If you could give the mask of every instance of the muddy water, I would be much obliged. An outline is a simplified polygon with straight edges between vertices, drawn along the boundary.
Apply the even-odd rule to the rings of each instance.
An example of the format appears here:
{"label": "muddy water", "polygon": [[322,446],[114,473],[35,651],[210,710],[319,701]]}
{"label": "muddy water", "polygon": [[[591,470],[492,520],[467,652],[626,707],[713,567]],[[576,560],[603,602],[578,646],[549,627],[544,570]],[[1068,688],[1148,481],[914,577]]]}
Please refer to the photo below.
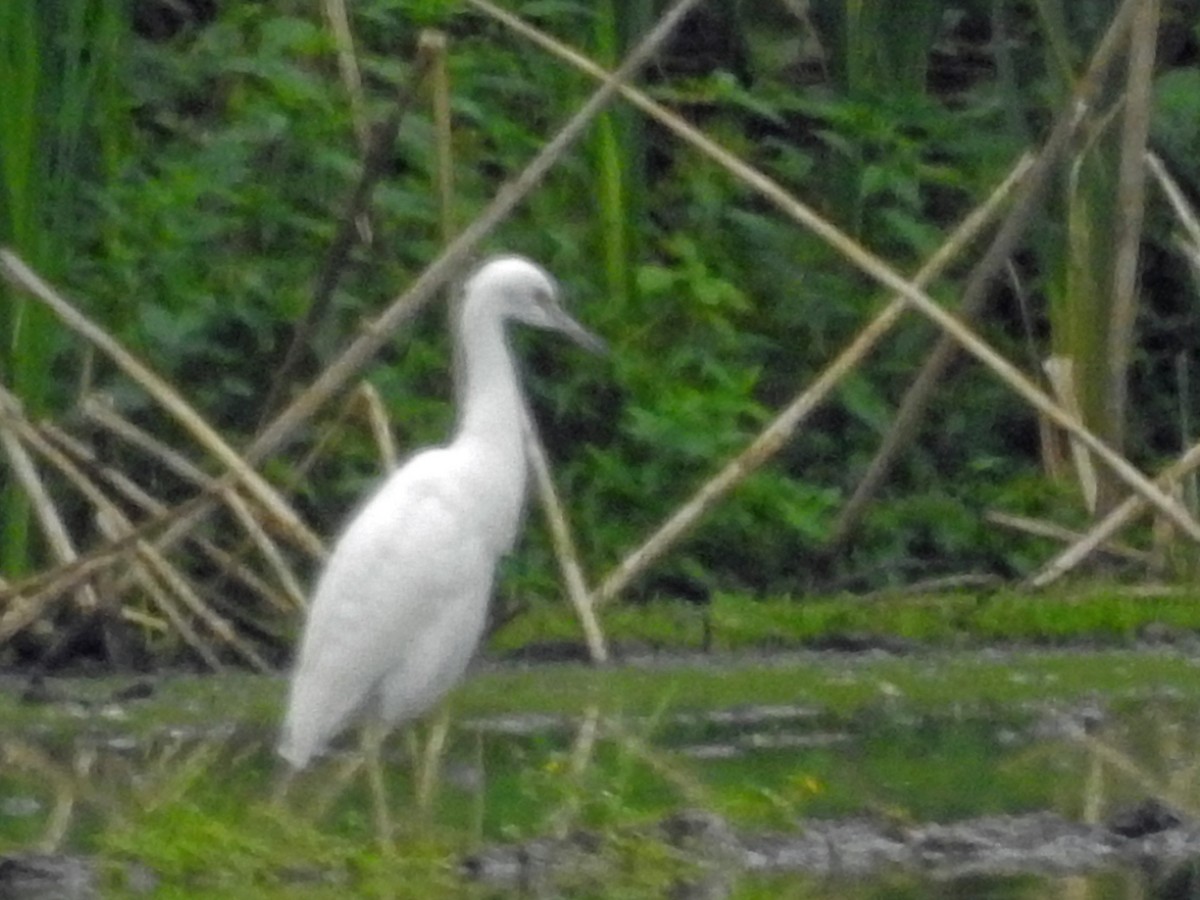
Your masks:
{"label": "muddy water", "polygon": [[[480,896],[608,896],[893,898],[902,897],[1084,898],[1194,896],[1190,861],[1200,853],[1200,835],[1191,816],[1200,806],[1200,715],[1192,693],[1158,683],[1119,696],[1089,695],[1023,701],[915,704],[884,686],[872,700],[836,713],[816,702],[733,704],[711,709],[678,706],[674,687],[656,707],[631,711],[612,698],[569,712],[470,709],[450,718],[440,753],[425,752],[398,735],[386,747],[383,809],[391,820],[392,839],[382,842],[384,823],[361,756],[350,741],[279,794],[270,723],[255,723],[255,710],[274,709],[279,684],[249,685],[244,679],[215,690],[222,715],[176,716],[188,701],[169,697],[146,723],[140,706],[156,699],[66,688],[30,697],[17,723],[0,734],[0,888],[0,896]],[[669,678],[670,667],[645,671],[644,679]]]}
{"label": "muddy water", "polygon": [[[654,825],[635,833],[663,841],[698,865],[699,874],[679,881],[677,896],[718,896],[1079,898],[1083,897],[1200,897],[1200,882],[1191,868],[1200,855],[1200,824],[1192,818],[1200,795],[1200,716],[1193,704],[1165,698],[1115,706],[1092,700],[1067,706],[1051,704],[1021,711],[915,716],[896,708],[835,720],[801,707],[749,707],[664,718],[660,725],[661,745],[690,765],[710,794],[705,805],[672,811],[654,808]],[[466,858],[472,877],[494,885],[548,893],[565,871],[587,868],[588,831],[529,841],[493,842]]]}

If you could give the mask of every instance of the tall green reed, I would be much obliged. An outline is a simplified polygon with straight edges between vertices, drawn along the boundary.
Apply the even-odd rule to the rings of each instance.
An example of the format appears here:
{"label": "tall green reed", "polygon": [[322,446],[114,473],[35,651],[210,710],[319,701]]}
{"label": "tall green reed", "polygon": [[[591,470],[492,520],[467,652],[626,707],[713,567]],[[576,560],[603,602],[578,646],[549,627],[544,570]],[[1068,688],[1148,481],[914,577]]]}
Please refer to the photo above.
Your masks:
{"label": "tall green reed", "polygon": [[[636,243],[644,208],[642,199],[645,194],[645,146],[641,117],[628,107],[617,107],[607,111],[597,119],[592,144],[596,180],[599,227],[598,242],[610,301],[616,310],[628,309],[636,294]],[[653,0],[605,0],[596,6],[593,38],[596,55],[602,64],[612,68],[618,65],[625,51],[654,21]]]}
{"label": "tall green reed", "polygon": [[904,3],[895,3],[888,0],[813,0],[811,8],[813,20],[833,45],[826,48],[831,67],[837,80],[850,96],[881,93],[921,95],[926,91],[930,49],[939,29],[946,4],[944,0],[914,0]]}
{"label": "tall green reed", "polygon": [[[1146,104],[1145,97],[1133,98],[1134,78],[1148,78],[1144,63],[1130,68],[1126,79],[1111,78],[1062,179],[1060,239],[1038,242],[1044,270],[1052,275],[1047,288],[1051,354],[1072,373],[1070,388],[1083,421],[1119,450],[1125,450],[1128,403],[1126,388],[1130,348],[1134,339],[1131,310],[1136,306],[1135,270],[1140,239],[1143,197],[1140,187],[1131,195],[1126,171],[1132,162],[1141,170],[1146,135],[1131,142],[1127,116],[1131,103]],[[1068,98],[1096,28],[1106,24],[1118,6],[1113,0],[1095,0],[1071,5],[1061,0],[1039,0],[1035,5],[1043,38],[1046,76],[1055,97]],[[1099,469],[1093,506],[1102,510],[1116,501],[1121,488]]]}
{"label": "tall green reed", "polygon": [[[0,4],[0,214],[0,240],[51,277],[61,273],[78,229],[89,184],[103,180],[118,168],[122,148],[127,142],[122,97],[117,76],[129,30],[126,0],[6,0]],[[53,361],[60,348],[60,335],[51,313],[0,284],[0,377],[33,413],[47,410],[63,392],[55,384]],[[28,503],[7,478],[0,499],[0,570],[9,576],[26,571],[31,561],[30,517]]]}

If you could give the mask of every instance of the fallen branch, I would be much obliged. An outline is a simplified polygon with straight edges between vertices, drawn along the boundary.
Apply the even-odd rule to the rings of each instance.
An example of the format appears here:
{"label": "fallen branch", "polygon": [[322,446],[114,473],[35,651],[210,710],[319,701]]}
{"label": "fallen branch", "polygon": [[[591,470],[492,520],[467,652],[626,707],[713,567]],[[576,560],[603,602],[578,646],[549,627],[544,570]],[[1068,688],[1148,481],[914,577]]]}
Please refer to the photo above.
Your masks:
{"label": "fallen branch", "polygon": [[[5,389],[0,388],[0,441],[17,483],[28,498],[51,553],[61,563],[71,563],[79,557],[71,536],[36,467],[17,435],[15,424],[27,425],[19,401]],[[82,612],[93,612],[101,604],[92,585],[83,585],[77,593],[76,604]]]}
{"label": "fallen branch", "polygon": [[[224,618],[211,609],[178,571],[157,551],[143,541],[137,544],[137,555],[151,572],[202,621],[225,644],[251,666],[260,671],[268,671],[270,667],[249,644],[242,640]],[[18,426],[23,439],[45,459],[73,483],[95,508],[97,525],[109,536],[123,536],[133,531],[130,521],[109,498],[66,457],[30,427]],[[0,644],[9,639],[14,633],[7,614],[0,621]],[[179,618],[165,604],[159,606],[176,623]],[[211,662],[209,653],[201,653],[202,657]],[[181,629],[180,634],[189,639],[188,633]]]}
{"label": "fallen branch", "polygon": [[[1051,523],[997,511],[988,511],[985,515],[985,520],[993,524],[1038,537],[1046,538],[1063,543],[1070,543],[1081,539],[1083,535],[1079,532]],[[1152,554],[1123,544],[1108,543],[1097,549],[1116,558],[1136,563],[1147,564]]]}
{"label": "fallen branch", "polygon": [[[305,593],[298,579],[276,544],[242,497],[231,486],[215,487],[214,479],[181,454],[119,414],[111,404],[104,403],[94,396],[85,399],[81,409],[88,420],[159,462],[187,483],[202,490],[214,489],[224,504],[239,522],[260,554],[274,573],[289,599],[289,603],[281,604],[275,600],[275,591],[270,591],[265,595],[282,609],[299,609],[304,607]],[[151,511],[157,513],[165,512],[166,507],[160,504]],[[232,559],[241,554],[231,554]]]}
{"label": "fallen branch", "polygon": [[215,456],[300,545],[315,553],[321,553],[321,541],[302,521],[271,485],[208,424],[177,391],[138,360],[97,324],[93,322],[53,289],[9,250],[0,248],[0,270],[15,286],[44,304],[66,325],[106,355],[129,377],[151,396],[209,452]]}
{"label": "fallen branch", "polygon": [[[1148,509],[1149,505],[1142,495],[1132,494],[1112,509],[1082,537],[1063,551],[1027,580],[1027,587],[1042,588],[1054,582],[1073,569],[1099,547]],[[1200,466],[1200,442],[1198,442],[1156,478],[1156,482],[1164,491]]]}
{"label": "fallen branch", "polygon": [[[43,435],[81,467],[86,466],[123,498],[144,513],[151,515],[160,515],[169,511],[168,505],[151,495],[120,471],[99,461],[94,450],[53,424],[45,423],[37,427]],[[202,555],[224,573],[256,594],[265,598],[278,608],[285,609],[290,605],[276,590],[236,557],[206,539],[196,538],[194,543]],[[114,593],[121,587],[114,585]]]}

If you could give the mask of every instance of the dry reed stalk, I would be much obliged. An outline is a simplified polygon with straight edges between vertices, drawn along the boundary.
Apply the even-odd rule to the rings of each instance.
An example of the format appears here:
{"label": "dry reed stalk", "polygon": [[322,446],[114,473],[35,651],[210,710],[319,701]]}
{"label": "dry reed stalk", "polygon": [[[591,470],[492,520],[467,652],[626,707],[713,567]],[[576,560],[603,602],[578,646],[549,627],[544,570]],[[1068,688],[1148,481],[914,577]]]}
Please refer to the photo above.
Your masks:
{"label": "dry reed stalk", "polygon": [[[151,574],[169,590],[226,645],[253,667],[261,671],[268,671],[269,667],[253,649],[239,637],[226,620],[205,603],[182,575],[157,551],[142,542],[137,546],[137,556],[146,566],[147,574]],[[97,525],[110,536],[122,536],[132,530],[132,523],[80,469],[31,427],[21,427],[21,437],[45,459],[74,484],[95,508]],[[0,643],[12,637],[0,626]],[[160,606],[170,619],[172,615],[166,606]],[[208,662],[211,654],[206,653],[202,655]]]}
{"label": "dry reed stalk", "polygon": [[[1025,285],[1012,260],[1008,260],[1005,266],[1009,286],[1016,300],[1022,321],[1028,365],[1035,370],[1040,363],[1041,355],[1037,347],[1029,297]],[[1045,474],[1052,481],[1057,482],[1063,479],[1065,470],[1065,461],[1056,439],[1057,435],[1051,423],[1042,415],[1038,413],[1037,420],[1040,456]]]}
{"label": "dry reed stalk", "polygon": [[213,479],[189,458],[179,451],[155,437],[120,414],[111,398],[103,394],[92,393],[83,398],[79,408],[85,420],[158,463],[182,480],[198,487],[211,485]]}
{"label": "dry reed stalk", "polygon": [[388,416],[378,391],[369,382],[363,382],[358,389],[357,395],[361,402],[363,410],[374,439],[384,471],[389,473],[396,467],[398,460],[398,452],[388,420]]}
{"label": "dry reed stalk", "polygon": [[[550,531],[553,549],[570,599],[582,627],[592,662],[607,662],[608,654],[603,633],[595,614],[567,517],[554,485],[548,459],[532,416],[527,408],[523,410],[526,443],[542,509]],[[436,172],[442,239],[445,244],[452,242],[456,229],[454,209],[454,170],[450,89],[445,36],[437,32],[426,32],[422,36],[434,58],[431,80],[431,88],[435,128]]]}
{"label": "dry reed stalk", "polygon": [[[197,633],[188,619],[176,604],[168,592],[146,568],[147,561],[143,555],[149,546],[143,541],[135,541],[133,546],[138,563],[134,576],[148,599],[162,614],[172,630],[199,658],[212,672],[219,673],[225,671],[225,667],[216,651]],[[98,520],[100,530],[113,541],[123,536],[123,531],[112,523]]]}
{"label": "dry reed stalk", "polygon": [[[215,481],[184,456],[119,414],[113,406],[93,396],[85,399],[82,408],[87,419],[165,466],[181,478],[201,490],[214,492],[239,522],[284,589],[289,602],[280,604],[275,591],[268,589],[263,595],[279,608],[285,610],[303,608],[305,595],[295,574],[276,544],[245,501],[232,486],[219,487]],[[168,508],[159,503],[151,512],[162,515]],[[216,551],[232,561],[239,555]],[[197,537],[198,546],[211,545]],[[160,542],[160,551],[167,542]],[[235,562],[238,569],[245,568]]]}
{"label": "dry reed stalk", "polygon": [[[92,449],[53,424],[47,423],[38,428],[44,436],[81,466],[88,466],[116,492],[143,512],[156,517],[170,511],[168,505],[148,493],[119,470],[101,463]],[[195,543],[200,552],[220,570],[255,593],[266,598],[277,608],[286,609],[288,604],[271,585],[257,576],[255,572],[232,555],[206,539],[196,538]]]}
{"label": "dry reed stalk", "polygon": [[[33,461],[25,449],[12,424],[14,419],[28,425],[18,400],[5,389],[0,388],[0,443],[9,461],[10,470],[29,500],[51,553],[61,563],[70,563],[79,558],[69,531]],[[85,583],[76,593],[76,607],[85,612],[92,612],[101,605],[93,586]]]}
{"label": "dry reed stalk", "polygon": [[[222,499],[258,551],[268,568],[274,575],[283,592],[282,598],[274,589],[261,595],[281,611],[288,612],[304,609],[306,605],[306,593],[292,567],[278,546],[241,496],[235,490],[227,489],[221,493]],[[239,553],[232,558],[241,558]]]}
{"label": "dry reed stalk", "polygon": [[608,652],[603,632],[595,613],[592,595],[587,586],[567,517],[556,491],[545,451],[532,416],[526,408],[524,412],[525,441],[532,469],[537,483],[540,502],[549,527],[555,553],[570,599],[582,627],[590,656],[593,662],[602,663],[608,661]]}
{"label": "dry reed stalk", "polygon": [[[988,511],[983,518],[990,523],[1031,535],[1050,539],[1063,543],[1071,543],[1081,539],[1082,533],[1048,522],[998,511]],[[1127,545],[1110,542],[1097,548],[1111,556],[1131,562],[1145,564],[1151,559],[1149,553]]]}
{"label": "dry reed stalk", "polygon": [[1093,752],[1102,761],[1134,782],[1149,797],[1169,797],[1176,808],[1190,817],[1196,816],[1200,810],[1183,796],[1170,790],[1169,785],[1161,783],[1146,771],[1145,767],[1117,748],[1078,726],[1068,729],[1067,734],[1077,743]]}
{"label": "dry reed stalk", "polygon": [[1181,225],[1189,236],[1191,242],[1195,247],[1200,248],[1200,220],[1180,188],[1176,180],[1172,177],[1159,157],[1151,152],[1147,152],[1144,157],[1145,165],[1154,176]]}
{"label": "dry reed stalk", "polygon": [[[98,509],[110,504],[106,496],[98,487],[44,440],[35,428],[25,418],[13,415],[14,410],[19,410],[19,403],[14,396],[0,389],[0,407],[5,418],[5,428],[30,447],[70,482]],[[47,615],[57,600],[66,594],[67,589],[57,593],[32,596],[23,596],[19,588],[10,588],[0,619],[0,645]],[[93,591],[91,598],[96,601],[91,611],[102,607],[100,591]],[[79,557],[63,564],[67,567],[77,565]],[[84,584],[82,579],[69,586],[73,589]]]}
{"label": "dry reed stalk", "polygon": [[[134,571],[153,576],[185,604],[221,638],[253,665],[260,661],[253,650],[242,643],[224,619],[210,609],[176,569],[160,553],[142,543],[137,549],[137,555],[146,568],[135,567]],[[97,524],[111,536],[123,535],[132,530],[132,523],[83,472],[53,446],[32,430],[24,436],[38,452],[68,478],[95,508]]]}
{"label": "dry reed stalk", "polygon": [[[305,448],[303,455],[289,465],[281,486],[290,492],[296,490],[298,485],[302,484],[318,461],[323,458],[330,447],[336,440],[344,427],[359,411],[359,407],[352,403],[345,403],[337,406],[333,411],[333,418],[320,424],[314,441]],[[367,383],[360,381],[360,388]]]}
{"label": "dry reed stalk", "polygon": [[353,123],[357,140],[363,153],[367,154],[370,141],[370,130],[367,118],[366,103],[358,61],[345,0],[323,0],[322,7],[333,33],[339,70],[349,96]]}
{"label": "dry reed stalk", "polygon": [[[621,83],[646,62],[699,0],[678,0],[629,54],[620,68],[606,80],[517,176],[502,186],[492,201],[416,280],[380,314],[312,384],[262,430],[243,455],[251,465],[268,457],[321,406],[339,393],[347,382],[371,360],[380,348],[459,271],[484,239],[530,193],[621,88]],[[209,491],[174,508],[170,514],[138,525],[136,532],[96,548],[71,565],[40,574],[0,592],[0,603],[20,591],[24,603],[39,602],[43,596],[64,590],[113,564],[132,544],[148,535],[158,534],[157,543],[169,543],[188,533],[209,515],[216,504],[212,492],[231,483],[233,476],[229,473],[219,476]]]}
{"label": "dry reed stalk", "polygon": [[[813,381],[759,435],[746,449],[728,463],[655,531],[640,547],[628,554],[606,578],[596,592],[595,603],[609,601],[693,527],[705,513],[780,449],[800,425],[834,389],[841,379],[851,372],[900,319],[908,305],[904,298],[894,298]],[[1032,165],[1032,157],[1022,158],[986,201],[972,211],[947,239],[916,276],[916,283],[923,284],[936,278],[980,233],[995,216]]]}
{"label": "dry reed stalk", "polygon": [[122,606],[121,617],[127,622],[143,630],[165,635],[170,633],[170,625],[163,619],[155,616],[145,611]]}
{"label": "dry reed stalk", "polygon": [[626,58],[616,72],[604,75],[604,82],[535,156],[522,172],[501,187],[491,202],[412,283],[408,290],[393,300],[383,312],[362,327],[362,332],[321,374],[313,384],[291,402],[255,439],[245,455],[252,460],[260,460],[272,452],[302,423],[311,418],[314,412],[339,392],[412,317],[436,296],[437,292],[461,271],[480,244],[516,207],[533,190],[620,90],[623,82],[646,63],[699,0],[677,0]]}
{"label": "dry reed stalk", "polygon": [[[120,514],[98,487],[31,427],[23,423],[18,423],[22,438],[63,475],[92,505],[96,511],[96,522],[102,533],[111,537],[119,531]],[[14,597],[0,620],[0,644],[44,616],[50,604],[58,595],[45,594],[35,598]],[[130,564],[134,575],[146,586],[148,595],[157,601],[161,592],[150,575],[135,558]],[[187,643],[192,643],[190,629],[184,621],[184,629],[178,630]],[[208,649],[201,641],[193,647],[207,660]],[[160,607],[173,622],[172,610],[160,602]]]}
{"label": "dry reed stalk", "polygon": [[[992,284],[1016,252],[1050,185],[1051,175],[1092,108],[1110,70],[1116,62],[1140,0],[1125,0],[1112,18],[1082,76],[1076,80],[1071,98],[1059,109],[1033,170],[989,247],[968,276],[958,308],[958,316],[966,325],[981,315],[990,294]],[[952,335],[942,333],[900,401],[890,428],[832,528],[831,548],[843,548],[892,469],[895,460],[917,435],[918,427],[949,366],[960,353],[960,345]]]}
{"label": "dry reed stalk", "polygon": [[[1047,586],[1072,570],[1092,554],[1097,548],[1146,511],[1148,504],[1139,495],[1130,495],[1114,507],[1082,537],[1045,565],[1027,581],[1028,586],[1038,588]],[[1147,153],[1144,157],[1145,163],[1171,205],[1182,226],[1200,248],[1200,222],[1175,181],[1155,154]],[[1200,443],[1196,443],[1171,465],[1161,472],[1156,481],[1166,489],[1200,468]]]}
{"label": "dry reed stalk", "polygon": [[115,339],[54,290],[11,251],[0,248],[0,270],[17,287],[49,308],[63,324],[100,350],[122,371],[163,407],[206,450],[214,456],[232,473],[248,492],[295,540],[315,554],[322,552],[321,542],[266,480],[213,429],[202,416],[190,406],[177,391],[132,355]]}
{"label": "dry reed stalk", "polygon": [[1186,262],[1190,265],[1195,283],[1200,286],[1200,245],[1190,243],[1180,236],[1177,236],[1175,242],[1177,248],[1184,257]]}
{"label": "dry reed stalk", "polygon": [[210,507],[208,495],[201,495],[171,510],[163,515],[141,523],[129,533],[113,538],[81,555],[76,561],[37,573],[14,584],[6,582],[0,588],[0,606],[5,610],[0,616],[0,645],[12,636],[6,624],[10,617],[21,618],[34,608],[40,607],[95,575],[104,573],[111,567],[124,559],[134,550],[136,543],[181,520],[195,516],[197,510],[206,510]]}
{"label": "dry reed stalk", "polygon": [[[1073,569],[1099,547],[1146,510],[1148,506],[1145,497],[1132,493],[1114,507],[1081,538],[1050,561],[1026,581],[1026,587],[1039,588],[1049,585]],[[1200,441],[1157,476],[1156,482],[1165,490],[1200,467]]]}
{"label": "dry reed stalk", "polygon": [[349,263],[351,250],[362,239],[363,223],[374,188],[391,163],[395,138],[417,95],[418,88],[425,78],[433,59],[430,49],[419,43],[410,79],[399,87],[388,117],[374,129],[358,180],[351,193],[315,280],[312,299],[301,320],[295,324],[290,342],[275,372],[271,387],[263,404],[261,416],[264,423],[274,411],[286,390],[317,325],[325,316],[332,302],[336,287]]}
{"label": "dry reed stalk", "polygon": [[[158,578],[191,612],[198,619],[203,622],[214,635],[255,670],[261,672],[268,672],[273,669],[247,642],[242,639],[228,621],[203,600],[182,575],[156,550],[145,541],[139,547],[139,554]],[[127,528],[127,523],[121,523],[122,531]]]}
{"label": "dry reed stalk", "polygon": [[[1050,408],[1055,404],[1015,369],[980,342],[963,344],[964,332],[947,326],[948,317],[926,296],[908,285],[882,262],[784,190],[780,185],[707,137],[697,129],[638,90],[628,86],[620,89],[624,98],[776,205],[788,216],[817,235],[871,277],[900,294],[940,325],[958,345],[963,345],[1048,418],[1070,431],[1083,431],[1082,425],[1068,416]],[[468,0],[473,6],[577,68],[596,78],[606,78],[606,71],[586,57],[487,0]],[[1020,205],[1026,209],[1010,215],[985,258],[977,267],[968,286],[970,294],[982,298],[990,273],[1006,261],[1016,236],[1021,232],[1037,192],[1028,185],[1023,192]],[[1133,10],[1135,0],[1126,0],[1111,24],[1077,93],[1084,98],[1097,88],[1099,76],[1114,56]],[[1047,147],[1061,147],[1083,118],[1085,107],[1079,101],[1064,112]],[[1135,468],[1108,451],[1104,458],[1126,480],[1147,491],[1148,483]],[[1049,160],[1056,154],[1042,153],[1039,179],[1047,177]],[[1156,505],[1172,503],[1164,494],[1154,495]],[[1194,539],[1200,540],[1200,530],[1194,527],[1188,529]],[[844,511],[839,531],[844,531],[849,517]],[[1177,505],[1171,516],[1187,516]],[[865,501],[865,490],[856,504],[861,508]],[[933,383],[931,367],[924,380]],[[1089,434],[1083,442],[1099,440]],[[920,404],[911,403],[914,412]]]}
{"label": "dry reed stalk", "polygon": [[[1061,405],[1073,415],[1082,418],[1075,376],[1074,360],[1066,356],[1051,356],[1044,361],[1043,368],[1051,389]],[[1075,437],[1069,437],[1068,441],[1075,472],[1087,511],[1093,514],[1096,510],[1099,497],[1099,480],[1089,452]]]}
{"label": "dry reed stalk", "polygon": [[[833,247],[860,270],[907,301],[996,374],[1005,384],[1057,425],[1077,437],[1115,472],[1118,476],[1181,527],[1194,540],[1200,543],[1200,528],[1187,511],[1056,403],[1016,368],[924,292],[788,192],[783,187],[635,88],[623,85],[619,89],[623,97],[773,203],[780,210]],[[608,79],[608,72],[587,58],[487,0],[468,0],[472,5],[595,78]],[[1109,56],[1133,13],[1136,0],[1127,0],[1115,16],[1096,56]],[[1081,119],[1086,107],[1076,102],[1067,117]]]}
{"label": "dry reed stalk", "polygon": [[1177,248],[1184,257],[1186,262],[1190,265],[1192,272],[1195,284],[1200,285],[1200,245],[1190,243],[1181,236],[1177,236],[1175,242]]}
{"label": "dry reed stalk", "polygon": [[[1155,55],[1159,16],[1159,0],[1139,0],[1131,26],[1127,84],[1124,99],[1124,114],[1117,187],[1117,217],[1108,339],[1108,364],[1106,398],[1107,437],[1114,448],[1120,450],[1125,443],[1128,396],[1128,368],[1132,353],[1137,303],[1138,265],[1145,209],[1145,156],[1149,137]],[[1100,484],[1102,506],[1106,507],[1116,500],[1110,478]]]}

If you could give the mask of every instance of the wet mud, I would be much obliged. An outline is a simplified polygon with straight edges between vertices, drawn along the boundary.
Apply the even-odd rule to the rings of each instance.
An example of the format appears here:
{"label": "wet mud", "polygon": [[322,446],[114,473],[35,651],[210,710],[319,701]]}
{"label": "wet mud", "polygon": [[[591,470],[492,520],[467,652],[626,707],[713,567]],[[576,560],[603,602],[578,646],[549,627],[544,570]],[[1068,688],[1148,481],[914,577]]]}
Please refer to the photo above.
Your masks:
{"label": "wet mud", "polygon": [[[1166,879],[1200,856],[1200,824],[1189,820],[1159,801],[1149,800],[1096,825],[1070,821],[1053,812],[986,816],[949,823],[905,824],[862,818],[799,821],[791,831],[745,831],[736,829],[716,813],[690,809],[663,819],[647,837],[665,841],[711,880],[751,873],[796,873],[828,879],[872,879],[896,871],[913,872],[933,880],[951,880],[976,876],[1061,875],[1086,874],[1121,868],[1136,870],[1155,880]],[[494,886],[533,891],[556,882],[562,875],[599,867],[604,841],[597,833],[577,832],[565,836],[490,846],[462,860],[466,877]]]}

